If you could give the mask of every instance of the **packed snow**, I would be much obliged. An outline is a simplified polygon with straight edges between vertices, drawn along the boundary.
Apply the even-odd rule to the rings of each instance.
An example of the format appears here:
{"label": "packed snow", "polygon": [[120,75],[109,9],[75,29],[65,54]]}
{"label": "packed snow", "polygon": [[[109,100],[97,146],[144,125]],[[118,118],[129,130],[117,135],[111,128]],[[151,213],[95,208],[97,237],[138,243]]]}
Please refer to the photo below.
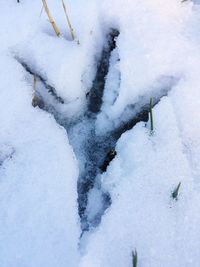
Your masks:
{"label": "packed snow", "polygon": [[[181,267],[200,267],[200,139],[200,44],[200,1],[162,0],[64,0],[75,37],[73,41],[61,1],[46,0],[51,14],[61,34],[57,37],[40,0],[0,0],[0,23],[0,119],[1,123],[0,140],[0,267]],[[137,261],[135,266],[133,252],[137,252]],[[153,111],[150,106],[150,97],[153,101]],[[153,114],[153,123],[150,117],[151,110]]]}

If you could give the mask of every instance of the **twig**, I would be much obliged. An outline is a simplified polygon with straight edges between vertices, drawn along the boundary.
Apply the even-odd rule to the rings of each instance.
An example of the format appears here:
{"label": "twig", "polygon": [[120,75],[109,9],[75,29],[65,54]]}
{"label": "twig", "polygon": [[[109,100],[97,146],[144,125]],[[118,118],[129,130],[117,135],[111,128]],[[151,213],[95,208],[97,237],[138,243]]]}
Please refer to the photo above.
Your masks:
{"label": "twig", "polygon": [[56,25],[55,20],[54,22],[53,18],[50,13],[49,9],[47,5],[46,0],[42,0],[44,8],[46,12],[50,22],[51,23],[53,28],[55,32],[58,37],[60,36],[60,33],[57,26]]}
{"label": "twig", "polygon": [[34,74],[33,79],[33,91],[34,89],[32,101],[32,106],[35,107],[37,106],[37,102],[36,89],[36,77]]}
{"label": "twig", "polygon": [[153,114],[152,109],[153,105],[152,96],[150,99],[150,126],[151,134],[152,134],[154,129],[153,120]]}
{"label": "twig", "polygon": [[44,9],[44,5],[42,3],[42,6],[39,17],[41,17],[42,14]]}
{"label": "twig", "polygon": [[64,2],[64,0],[62,0],[62,3],[65,14],[69,28],[72,40],[74,40],[75,39],[74,32],[73,28],[70,22],[69,15],[68,17],[66,6]]}

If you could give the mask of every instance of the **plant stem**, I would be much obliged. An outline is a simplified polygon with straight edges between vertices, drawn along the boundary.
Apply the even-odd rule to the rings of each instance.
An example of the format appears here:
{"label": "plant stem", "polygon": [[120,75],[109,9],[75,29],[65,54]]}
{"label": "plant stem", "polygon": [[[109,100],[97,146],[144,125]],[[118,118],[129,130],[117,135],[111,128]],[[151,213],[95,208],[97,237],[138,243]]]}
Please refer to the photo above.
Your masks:
{"label": "plant stem", "polygon": [[153,111],[152,113],[153,101],[151,96],[150,101],[150,129],[152,134],[154,129],[153,120]]}
{"label": "plant stem", "polygon": [[64,0],[62,0],[62,3],[65,14],[69,28],[72,40],[74,40],[75,39],[74,32],[73,28],[70,22],[69,15],[68,17],[66,6],[64,2]]}
{"label": "plant stem", "polygon": [[37,106],[37,102],[36,89],[36,77],[34,74],[33,81],[33,91],[34,89],[32,101],[32,106],[35,107]]}
{"label": "plant stem", "polygon": [[132,261],[133,267],[137,267],[137,262],[138,258],[137,254],[137,250],[135,248],[135,251],[132,251]]}
{"label": "plant stem", "polygon": [[46,0],[42,0],[44,8],[46,12],[50,22],[51,23],[53,28],[55,32],[58,37],[60,36],[60,33],[57,26],[56,25],[56,24],[53,19],[53,18],[50,13],[48,6],[46,2]]}
{"label": "plant stem", "polygon": [[178,199],[178,195],[181,184],[181,182],[179,182],[179,183],[175,189],[172,193],[172,198],[177,200]]}
{"label": "plant stem", "polygon": [[44,9],[44,5],[42,3],[42,6],[39,17],[41,17],[42,14]]}

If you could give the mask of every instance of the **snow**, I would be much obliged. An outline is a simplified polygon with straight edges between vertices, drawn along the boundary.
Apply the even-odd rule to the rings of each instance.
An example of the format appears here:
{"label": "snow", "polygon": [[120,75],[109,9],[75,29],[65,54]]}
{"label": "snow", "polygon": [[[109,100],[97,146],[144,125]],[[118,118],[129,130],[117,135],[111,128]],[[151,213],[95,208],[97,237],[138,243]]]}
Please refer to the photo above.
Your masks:
{"label": "snow", "polygon": [[[51,4],[49,8],[54,11],[53,16],[58,23],[62,36],[57,39],[47,21],[45,12],[42,13],[41,21],[39,23],[41,28],[39,32],[37,26],[34,33],[32,31],[30,38],[32,42],[26,40],[13,48],[13,54],[21,61],[27,63],[34,71],[42,76],[51,86],[56,87],[57,93],[68,104],[65,111],[69,118],[83,110],[85,95],[91,86],[91,76],[95,76],[94,67],[95,64],[94,57],[95,52],[98,55],[101,46],[101,31],[99,30],[98,19],[94,16],[96,11],[92,11],[96,7],[92,3],[91,11],[93,15],[88,20],[86,24],[80,18],[80,11],[83,19],[87,10],[87,5],[83,6],[82,10],[78,10],[77,14],[72,14],[78,19],[75,29],[79,29],[78,24],[87,25],[81,28],[82,31],[74,34],[80,34],[76,38],[76,42],[72,42],[70,37],[65,35],[68,33],[68,27],[63,13],[62,21],[60,18],[60,13],[63,12],[62,5],[54,4],[52,8]],[[76,10],[76,5],[80,5],[77,2],[72,10]],[[95,30],[89,26],[92,24]],[[39,16],[37,15],[37,21]]]}
{"label": "snow", "polygon": [[[1,60],[0,69],[0,77],[1,81],[0,90],[0,118],[1,122],[0,145],[1,152],[0,189],[0,266],[4,267],[29,266],[65,266],[69,264],[71,266],[77,266],[79,257],[78,246],[78,242],[80,234],[80,228],[77,207],[77,191],[78,165],[71,147],[70,147],[66,133],[62,128],[57,125],[53,117],[37,108],[35,109],[31,106],[32,92],[32,84],[28,84],[25,78],[25,72],[21,65],[15,60],[9,51],[18,42],[13,35],[9,34],[0,38],[7,38],[8,51],[2,44],[0,56]],[[5,14],[2,9],[6,12],[13,3],[8,6],[1,2],[1,13]],[[15,7],[16,13],[15,21],[16,20],[18,7]],[[23,32],[21,32],[22,39],[25,38]],[[8,33],[12,30],[8,28]],[[16,36],[21,34],[16,32]],[[14,7],[11,7],[13,12]]]}
{"label": "snow", "polygon": [[[48,0],[49,9],[61,33],[59,39],[55,34],[44,10],[41,14],[42,1],[19,0],[1,0],[0,5],[1,24],[0,29],[0,119],[1,123],[0,140],[0,267],[111,267],[132,266],[132,251],[137,250],[138,256],[138,266],[145,267],[199,267],[200,223],[199,207],[200,199],[200,103],[200,28],[199,23],[200,1],[158,0],[88,0],[84,2],[80,0],[65,0],[75,35],[75,41],[71,39],[61,1]],[[112,28],[120,31],[109,59],[109,70],[105,78],[105,85],[100,112],[96,115],[88,111],[88,100],[107,36]],[[144,117],[131,128],[127,125],[140,117],[142,112],[149,110],[149,97],[153,97],[153,109],[154,131],[150,133],[150,119],[146,123]],[[87,170],[95,184],[86,192],[77,189]],[[108,149],[115,147],[117,154],[104,172],[100,170]],[[41,102],[39,106],[34,108],[31,104],[33,96],[33,73],[37,79],[36,84],[37,96]],[[81,200],[88,195],[85,210],[87,231],[85,231],[80,213]],[[171,197],[180,181],[181,185],[177,199]],[[106,203],[105,194],[110,199],[110,203]]]}
{"label": "snow", "polygon": [[[23,72],[21,67],[12,59],[6,57],[5,62],[2,55],[1,60],[2,64],[0,69],[1,85],[1,110],[0,115],[2,132],[0,133],[2,160],[1,166],[0,221],[1,231],[0,238],[1,242],[0,257],[0,266],[65,266],[69,261],[71,266],[75,266],[78,259],[77,243],[80,234],[76,200],[77,198],[76,183],[78,175],[77,163],[67,140],[67,136],[63,129],[57,126],[53,118],[38,109],[34,110],[30,104],[31,95],[29,86],[23,80]],[[9,79],[8,73],[12,73],[12,79]],[[6,63],[6,70],[4,67]]]}
{"label": "snow", "polygon": [[[118,155],[106,174],[102,177],[104,186],[111,192],[112,200],[112,205],[102,220],[102,223],[96,233],[92,235],[87,248],[87,252],[82,261],[82,266],[131,266],[131,253],[136,247],[140,258],[141,266],[180,266],[180,257],[178,247],[183,246],[179,239],[184,237],[184,232],[179,233],[179,229],[185,217],[185,212],[192,190],[190,182],[192,180],[188,163],[182,149],[182,145],[178,130],[176,126],[176,118],[174,117],[172,104],[167,98],[163,98],[158,106],[154,109],[155,131],[155,136],[150,136],[148,128],[142,123],[138,124],[133,130],[123,135],[118,143],[117,148]],[[170,199],[171,193],[181,180],[182,184],[181,193],[179,201],[174,201]]]}

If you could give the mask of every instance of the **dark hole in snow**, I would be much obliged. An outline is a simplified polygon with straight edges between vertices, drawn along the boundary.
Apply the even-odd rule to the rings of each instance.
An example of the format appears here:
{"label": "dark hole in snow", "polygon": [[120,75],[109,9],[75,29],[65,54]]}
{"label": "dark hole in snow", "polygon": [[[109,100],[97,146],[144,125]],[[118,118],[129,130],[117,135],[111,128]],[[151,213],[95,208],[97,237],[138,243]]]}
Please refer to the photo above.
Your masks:
{"label": "dark hole in snow", "polygon": [[116,39],[119,35],[119,31],[115,29],[114,29],[108,34],[107,39],[107,41],[104,48],[99,62],[97,68],[96,76],[93,82],[93,85],[89,93],[89,100],[88,111],[95,113],[99,112],[102,104],[102,100],[105,84],[106,75],[108,74],[109,68],[109,62],[111,54],[111,53],[116,46]]}
{"label": "dark hole in snow", "polygon": [[111,149],[113,150],[110,150],[107,154],[103,163],[100,167],[100,168],[102,172],[106,172],[107,171],[107,167],[108,167],[110,162],[114,159],[117,154],[115,150]]}

